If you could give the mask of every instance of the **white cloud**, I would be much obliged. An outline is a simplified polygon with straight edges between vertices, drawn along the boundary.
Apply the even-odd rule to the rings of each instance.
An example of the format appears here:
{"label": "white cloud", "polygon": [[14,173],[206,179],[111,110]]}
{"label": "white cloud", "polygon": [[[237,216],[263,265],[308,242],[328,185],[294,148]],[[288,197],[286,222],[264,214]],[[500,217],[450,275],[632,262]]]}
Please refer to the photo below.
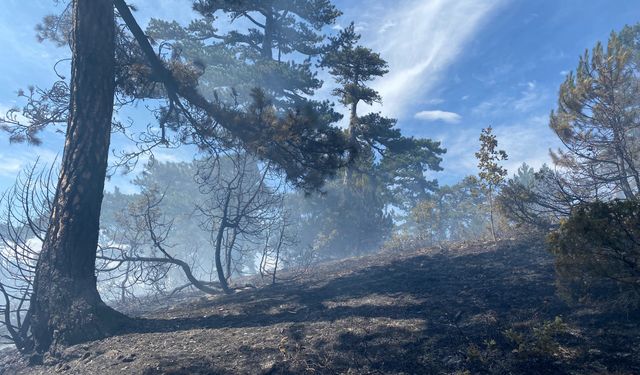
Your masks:
{"label": "white cloud", "polygon": [[486,86],[492,86],[497,84],[500,79],[504,79],[504,77],[509,75],[515,68],[512,64],[508,63],[498,65],[494,66],[491,70],[487,72],[477,73],[472,73],[472,77]]}
{"label": "white cloud", "polygon": [[459,114],[452,112],[443,111],[439,110],[432,110],[428,111],[422,111],[415,114],[414,117],[417,119],[429,121],[442,121],[448,123],[459,123],[462,118]]}
{"label": "white cloud", "polygon": [[520,112],[527,112],[538,107],[540,105],[549,102],[547,93],[543,90],[538,89],[536,82],[528,82],[524,85],[525,89],[521,92],[521,96],[513,104],[514,109]]}
{"label": "white cloud", "polygon": [[365,36],[365,42],[381,53],[382,57],[389,61],[390,73],[375,83],[374,87],[380,91],[384,103],[382,108],[386,114],[396,117],[406,115],[407,109],[433,88],[440,79],[444,69],[452,63],[460,53],[465,45],[488,19],[489,15],[505,2],[504,0],[406,0],[393,7],[398,10],[389,12],[389,7],[384,8],[378,16],[382,25],[389,25],[385,33],[371,33]]}
{"label": "white cloud", "polygon": [[0,152],[0,193],[6,191],[14,182],[20,173],[24,171],[27,167],[33,166],[37,161],[39,169],[47,168],[57,161],[57,155],[53,152],[42,147],[36,147],[23,144],[10,144],[5,140],[0,140],[0,149],[8,151],[6,152]]}
{"label": "white cloud", "polygon": [[356,33],[361,33],[368,29],[368,23],[363,21],[359,22],[358,21],[355,25],[354,30]]}
{"label": "white cloud", "polygon": [[24,163],[21,159],[17,158],[10,157],[4,154],[0,154],[0,177],[15,177],[22,168]]}
{"label": "white cloud", "polygon": [[153,154],[155,160],[161,163],[171,163],[188,162],[193,160],[193,155],[189,155],[189,157],[185,157],[184,155],[181,155],[175,150],[158,149]]}

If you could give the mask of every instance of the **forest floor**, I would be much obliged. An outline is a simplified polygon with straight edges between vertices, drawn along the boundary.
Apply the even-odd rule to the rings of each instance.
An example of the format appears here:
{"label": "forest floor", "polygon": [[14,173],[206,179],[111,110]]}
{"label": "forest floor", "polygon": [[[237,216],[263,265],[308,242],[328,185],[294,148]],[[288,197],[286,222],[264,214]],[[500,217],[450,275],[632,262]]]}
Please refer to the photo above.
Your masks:
{"label": "forest floor", "polygon": [[0,374],[204,374],[602,374],[640,374],[640,326],[638,316],[611,315],[584,307],[569,306],[556,296],[552,259],[538,242],[504,241],[498,244],[457,245],[450,248],[379,254],[324,263],[299,279],[270,286],[244,289],[230,296],[193,296],[170,300],[145,308],[142,303],[128,310],[142,318],[130,333],[71,347],[45,359],[45,365],[28,367],[25,360],[9,351],[0,352]]}

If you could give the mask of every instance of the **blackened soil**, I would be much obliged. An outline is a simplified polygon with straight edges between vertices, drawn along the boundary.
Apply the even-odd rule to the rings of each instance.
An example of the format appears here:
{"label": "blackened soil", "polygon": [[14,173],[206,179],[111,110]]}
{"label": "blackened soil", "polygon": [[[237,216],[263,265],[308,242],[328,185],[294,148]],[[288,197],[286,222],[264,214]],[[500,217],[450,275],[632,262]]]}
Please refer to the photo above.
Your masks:
{"label": "blackened soil", "polygon": [[230,296],[196,296],[128,309],[130,313],[137,311],[141,318],[127,334],[71,347],[45,359],[45,365],[28,367],[26,359],[9,352],[0,353],[0,374],[302,374],[640,374],[640,317],[632,315],[613,315],[579,306],[569,306],[555,295],[553,261],[538,241],[504,241],[497,244],[458,245],[443,249],[428,249],[404,253],[385,253],[323,264],[301,278],[271,286],[244,289]]}

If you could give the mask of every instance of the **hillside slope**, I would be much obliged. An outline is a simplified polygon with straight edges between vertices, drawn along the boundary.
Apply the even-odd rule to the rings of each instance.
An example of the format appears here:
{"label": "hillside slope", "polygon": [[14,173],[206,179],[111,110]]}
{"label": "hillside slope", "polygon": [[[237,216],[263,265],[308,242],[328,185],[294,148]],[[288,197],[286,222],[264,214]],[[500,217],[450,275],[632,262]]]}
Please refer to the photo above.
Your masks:
{"label": "hillside slope", "polygon": [[610,316],[584,308],[569,307],[555,296],[552,260],[540,245],[522,242],[503,242],[498,245],[481,244],[444,249],[430,249],[407,253],[373,255],[324,264],[300,280],[240,291],[233,296],[195,297],[180,302],[168,301],[156,306],[138,306],[142,321],[127,334],[69,348],[45,361],[45,365],[26,368],[25,361],[5,352],[3,374],[253,374],[280,374],[297,373],[320,374],[472,374],[481,373],[504,374],[636,374],[640,373],[640,339],[637,316]]}

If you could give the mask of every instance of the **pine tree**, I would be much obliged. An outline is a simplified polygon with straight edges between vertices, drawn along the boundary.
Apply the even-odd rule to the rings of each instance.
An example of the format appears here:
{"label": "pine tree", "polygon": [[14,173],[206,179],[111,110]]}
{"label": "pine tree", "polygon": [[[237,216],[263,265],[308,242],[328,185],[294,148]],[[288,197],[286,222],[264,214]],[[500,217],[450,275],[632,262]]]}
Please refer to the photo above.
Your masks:
{"label": "pine tree", "polygon": [[[370,160],[369,175],[381,188],[379,193],[384,196],[385,204],[392,204],[406,209],[417,202],[416,196],[424,198],[428,192],[437,186],[436,181],[428,181],[425,177],[425,172],[431,170],[440,170],[441,155],[445,152],[436,141],[403,136],[397,125],[397,120],[385,117],[378,113],[370,113],[363,116],[358,116],[358,107],[359,103],[372,104],[382,100],[379,93],[369,85],[372,81],[388,73],[388,66],[378,53],[358,44],[360,37],[355,31],[355,27],[353,23],[335,37],[330,38],[331,42],[323,58],[321,65],[327,68],[339,85],[333,92],[342,104],[349,108],[350,113],[349,124],[347,131],[354,152],[361,155],[360,160]],[[354,168],[347,168],[346,175],[347,180],[354,169],[358,170],[358,162]]]}
{"label": "pine tree", "polygon": [[357,254],[374,249],[391,233],[393,222],[389,209],[392,205],[407,207],[413,203],[407,201],[416,196],[422,197],[437,185],[434,181],[426,181],[425,172],[430,169],[439,170],[440,156],[444,151],[438,143],[430,140],[405,137],[396,126],[396,120],[384,117],[379,113],[371,113],[359,117],[358,110],[360,103],[370,104],[381,101],[380,94],[370,86],[371,81],[388,73],[388,66],[379,54],[359,44],[360,36],[355,31],[355,25],[351,24],[330,40],[322,58],[321,66],[327,68],[339,86],[332,92],[349,111],[349,122],[345,132],[351,143],[352,163],[342,170],[342,181],[332,181],[324,204],[320,205],[322,224],[317,236],[332,252],[346,254],[353,253]]}
{"label": "pine tree", "polygon": [[[341,13],[327,0],[283,1],[257,1],[202,0],[195,2],[194,9],[202,16],[185,28],[174,22],[152,20],[147,31],[156,41],[169,41],[176,44],[175,51],[193,61],[198,61],[205,69],[201,79],[203,92],[211,98],[233,102],[252,102],[251,93],[256,86],[265,91],[267,99],[279,108],[288,108],[294,103],[312,103],[317,108],[330,109],[308,98],[322,85],[314,70],[313,59],[317,59],[322,50],[325,39],[322,29],[333,24]],[[230,20],[228,27],[223,34],[215,27],[216,21],[224,17]],[[326,114],[330,116],[338,116],[332,113]]]}
{"label": "pine tree", "polygon": [[580,59],[575,73],[569,74],[560,88],[558,107],[550,116],[550,126],[565,147],[552,154],[553,161],[563,172],[573,191],[587,190],[592,195],[579,197],[586,201],[608,199],[613,197],[622,196],[627,199],[637,199],[640,195],[640,122],[637,117],[640,106],[637,93],[638,81],[638,62],[637,38],[640,33],[640,29],[627,27],[620,35],[612,33],[606,46],[598,42],[589,55],[588,50]]}
{"label": "pine tree", "polygon": [[340,86],[333,90],[333,94],[338,97],[341,103],[349,108],[350,114],[348,132],[351,140],[355,143],[358,138],[360,120],[357,113],[358,103],[363,102],[370,105],[381,100],[379,93],[367,85],[371,81],[388,73],[388,64],[379,55],[370,49],[357,44],[361,36],[355,32],[355,26],[353,23],[339,33],[337,37],[331,38],[331,43],[323,57],[322,66],[328,67],[330,72]]}
{"label": "pine tree", "polygon": [[33,337],[37,351],[44,351],[52,344],[67,344],[95,338],[114,332],[125,317],[103,303],[97,291],[95,272],[96,252],[99,230],[99,219],[108,157],[115,86],[115,31],[113,2],[108,0],[74,0],[73,5],[74,18],[72,45],[73,60],[69,122],[56,196],[52,206],[51,220],[37,264],[30,310]]}

